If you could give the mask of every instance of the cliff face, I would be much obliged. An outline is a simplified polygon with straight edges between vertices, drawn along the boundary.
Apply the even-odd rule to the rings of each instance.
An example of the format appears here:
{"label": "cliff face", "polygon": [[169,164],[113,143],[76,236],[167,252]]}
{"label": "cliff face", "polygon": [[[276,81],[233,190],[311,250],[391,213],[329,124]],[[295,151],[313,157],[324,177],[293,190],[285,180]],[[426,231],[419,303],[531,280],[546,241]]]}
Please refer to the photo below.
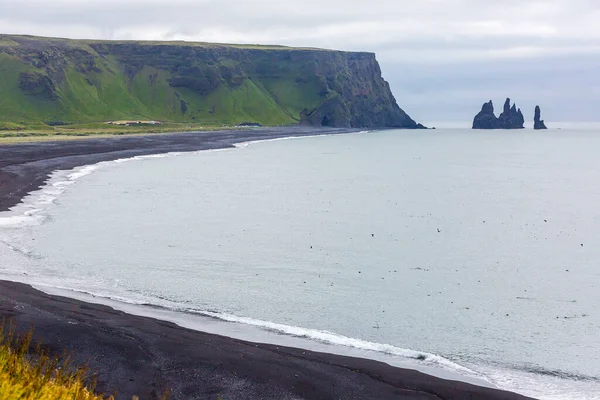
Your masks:
{"label": "cliff face", "polygon": [[373,54],[266,46],[252,46],[173,42],[118,42],[56,39],[0,35],[0,121],[24,122],[36,121],[48,124],[125,119],[142,119],[205,122],[209,124],[261,123],[270,125],[299,123],[343,127],[390,127],[421,128],[398,106]]}
{"label": "cliff face", "polygon": [[524,129],[524,117],[520,109],[517,109],[516,104],[511,105],[509,97],[507,98],[504,104],[503,111],[499,117],[495,117],[493,104],[491,100],[483,105],[481,111],[475,116],[473,124],[473,129]]}

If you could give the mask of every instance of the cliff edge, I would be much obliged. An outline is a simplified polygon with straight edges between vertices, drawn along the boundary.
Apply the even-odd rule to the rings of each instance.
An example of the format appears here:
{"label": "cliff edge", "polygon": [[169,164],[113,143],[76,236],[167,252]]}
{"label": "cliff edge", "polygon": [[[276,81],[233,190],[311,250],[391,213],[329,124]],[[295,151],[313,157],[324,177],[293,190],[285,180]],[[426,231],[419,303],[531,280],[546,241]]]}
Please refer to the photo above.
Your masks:
{"label": "cliff edge", "polygon": [[77,40],[0,35],[0,122],[27,123],[33,122],[52,126],[77,122],[140,119],[204,123],[214,125],[247,123],[269,125],[304,124],[337,127],[378,127],[421,128],[398,105],[387,83],[382,77],[380,68],[374,54],[276,46],[232,45],[179,42],[144,42]]}

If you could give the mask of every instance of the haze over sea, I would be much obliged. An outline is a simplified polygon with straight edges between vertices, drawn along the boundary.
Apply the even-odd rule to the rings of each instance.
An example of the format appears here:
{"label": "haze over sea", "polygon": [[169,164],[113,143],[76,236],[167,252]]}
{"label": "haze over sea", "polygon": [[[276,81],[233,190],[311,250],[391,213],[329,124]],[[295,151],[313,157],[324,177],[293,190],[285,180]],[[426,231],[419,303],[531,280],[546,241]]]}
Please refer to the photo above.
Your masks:
{"label": "haze over sea", "polygon": [[364,350],[364,356],[386,353],[385,357],[404,359],[486,381],[501,388],[544,399],[597,399],[600,392],[600,315],[598,307],[600,244],[600,157],[600,128],[548,130],[544,131],[472,131],[464,129],[441,129],[429,131],[385,131],[244,144],[235,149],[121,160],[56,174],[47,187],[28,198],[27,203],[0,218],[0,277],[86,292],[130,303],[157,305],[192,314],[201,314],[305,339]]}

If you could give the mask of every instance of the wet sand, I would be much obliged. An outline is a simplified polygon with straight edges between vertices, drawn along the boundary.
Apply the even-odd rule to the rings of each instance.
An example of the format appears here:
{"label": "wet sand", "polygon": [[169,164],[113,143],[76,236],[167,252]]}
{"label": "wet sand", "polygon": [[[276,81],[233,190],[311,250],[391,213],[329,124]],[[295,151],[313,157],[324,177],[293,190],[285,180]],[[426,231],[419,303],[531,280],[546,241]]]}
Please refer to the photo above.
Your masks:
{"label": "wet sand", "polygon": [[[99,392],[112,393],[117,391],[119,399],[129,399],[135,394],[144,399],[156,399],[168,390],[174,399],[269,399],[527,399],[515,394],[437,378],[415,371],[393,367],[376,361],[248,342],[187,329],[168,322],[127,314],[109,307],[46,294],[21,283],[0,281],[0,316],[12,319],[21,333],[35,327],[35,340],[56,355],[71,351],[77,364],[87,364],[96,374]],[[229,147],[238,142],[286,137],[350,132],[347,130],[317,130],[313,128],[275,128],[245,131],[228,131],[95,139],[0,146],[0,210],[6,210],[18,204],[26,194],[40,187],[54,170],[134,156],[179,151],[191,151]]]}

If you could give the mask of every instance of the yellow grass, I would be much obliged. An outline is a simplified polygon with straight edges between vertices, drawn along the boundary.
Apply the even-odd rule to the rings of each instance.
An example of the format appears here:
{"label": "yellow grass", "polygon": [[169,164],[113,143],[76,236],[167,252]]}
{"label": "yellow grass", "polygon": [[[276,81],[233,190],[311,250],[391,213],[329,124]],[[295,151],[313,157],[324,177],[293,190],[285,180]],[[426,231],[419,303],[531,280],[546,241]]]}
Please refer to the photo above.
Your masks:
{"label": "yellow grass", "polygon": [[85,383],[85,369],[75,368],[68,362],[60,362],[55,358],[51,358],[41,352],[31,355],[29,351],[32,335],[31,333],[21,338],[16,337],[12,328],[3,323],[0,326],[0,399],[23,400],[114,400],[113,396],[107,397],[95,394]]}
{"label": "yellow grass", "polygon": [[184,124],[165,124],[161,126],[137,126],[135,125],[128,127],[120,125],[109,125],[105,127],[89,126],[81,125],[77,127],[67,127],[56,128],[49,130],[30,130],[12,131],[0,130],[0,145],[33,142],[76,140],[79,139],[124,136],[155,135],[170,133],[176,133],[225,130],[238,129],[243,130],[249,128],[224,126],[212,126]]}

